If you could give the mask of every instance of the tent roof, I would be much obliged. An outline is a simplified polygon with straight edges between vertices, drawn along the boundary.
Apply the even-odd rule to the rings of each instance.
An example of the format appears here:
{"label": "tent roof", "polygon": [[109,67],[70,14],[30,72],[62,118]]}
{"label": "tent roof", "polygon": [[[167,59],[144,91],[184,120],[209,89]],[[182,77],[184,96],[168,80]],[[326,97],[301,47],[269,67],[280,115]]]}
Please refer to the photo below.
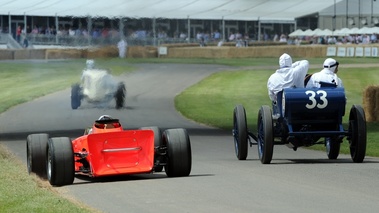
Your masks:
{"label": "tent roof", "polygon": [[[87,16],[96,17],[104,17],[115,18],[119,17],[140,18],[148,18],[193,19],[218,20],[222,19],[229,20],[261,20],[294,21],[296,18],[316,13],[335,4],[334,1],[326,0],[225,0],[106,0],[27,0],[3,0],[0,4],[0,15],[9,15],[46,16],[61,16],[83,17]],[[337,3],[343,0],[336,0]]]}
{"label": "tent roof", "polygon": [[343,0],[345,1],[340,1],[336,3],[336,5],[332,4],[327,8],[326,8],[319,13],[320,15],[327,16],[335,16],[333,15],[342,16],[371,16],[372,12],[376,17],[379,10],[379,1],[373,0]]}

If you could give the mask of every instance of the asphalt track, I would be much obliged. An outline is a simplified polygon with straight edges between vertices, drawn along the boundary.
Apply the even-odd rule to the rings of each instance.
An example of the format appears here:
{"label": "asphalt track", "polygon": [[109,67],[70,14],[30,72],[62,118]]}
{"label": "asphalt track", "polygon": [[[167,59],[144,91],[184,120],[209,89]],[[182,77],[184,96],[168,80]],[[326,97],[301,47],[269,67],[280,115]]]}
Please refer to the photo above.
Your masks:
{"label": "asphalt track", "polygon": [[295,152],[284,146],[275,146],[272,164],[262,165],[258,159],[256,147],[250,147],[247,161],[238,161],[234,154],[233,139],[230,131],[224,131],[198,124],[184,118],[175,111],[173,100],[176,94],[211,74],[229,68],[215,65],[142,64],[139,71],[120,77],[127,84],[127,108],[118,111],[111,107],[97,108],[85,103],[79,110],[71,110],[69,98],[70,94],[69,89],[55,93],[15,107],[0,115],[0,141],[18,156],[26,163],[25,141],[27,134],[35,132],[47,132],[52,136],[63,136],[76,137],[81,135],[84,129],[103,113],[119,118],[126,128],[137,128],[143,126],[158,126],[163,129],[170,128],[186,128],[190,135],[193,159],[192,171],[189,177],[167,178],[164,172],[152,174],[124,176],[96,179],[76,178],[73,185],[58,188],[58,190],[104,212],[176,212],[254,212],[275,213],[289,212],[293,213],[316,212],[354,212],[377,213],[379,208],[379,158],[366,157],[362,164],[353,163],[349,155],[340,155],[338,160],[328,160],[326,154],[322,152],[300,149]]}

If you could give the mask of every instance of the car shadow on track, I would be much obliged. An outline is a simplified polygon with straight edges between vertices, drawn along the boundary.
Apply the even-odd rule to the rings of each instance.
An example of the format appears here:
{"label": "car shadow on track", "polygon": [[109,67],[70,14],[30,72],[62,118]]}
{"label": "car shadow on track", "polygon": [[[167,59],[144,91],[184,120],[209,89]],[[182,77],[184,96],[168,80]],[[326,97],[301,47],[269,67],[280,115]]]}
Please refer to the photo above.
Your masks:
{"label": "car shadow on track", "polygon": [[[270,164],[272,165],[289,164],[297,164],[301,165],[306,164],[357,164],[352,161],[352,159],[347,158],[343,158],[334,160],[328,159],[322,159],[318,158],[320,159],[273,159]],[[367,159],[362,162],[363,163],[379,163],[378,159],[377,161],[373,160]]]}
{"label": "car shadow on track", "polygon": [[215,176],[212,174],[192,175],[187,176],[183,177],[167,177],[167,175],[163,172],[158,172],[160,173],[148,174],[124,175],[114,176],[101,177],[93,178],[88,176],[82,175],[75,175],[76,181],[74,181],[73,185],[87,184],[96,183],[103,183],[120,182],[129,181],[127,182],[134,181],[142,181],[156,179],[162,179],[183,178],[191,178],[198,177],[211,176]]}

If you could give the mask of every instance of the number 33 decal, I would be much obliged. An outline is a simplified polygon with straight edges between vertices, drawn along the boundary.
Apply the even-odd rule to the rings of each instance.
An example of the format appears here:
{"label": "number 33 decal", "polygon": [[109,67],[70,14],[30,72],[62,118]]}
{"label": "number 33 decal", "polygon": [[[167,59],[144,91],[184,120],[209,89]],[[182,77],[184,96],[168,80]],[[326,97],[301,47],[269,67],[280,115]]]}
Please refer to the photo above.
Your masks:
{"label": "number 33 decal", "polygon": [[[311,100],[311,104],[306,104],[306,108],[310,109],[314,109],[316,107],[320,109],[321,109],[325,108],[328,104],[328,100],[326,99],[327,95],[327,93],[325,91],[321,90],[317,91],[317,92],[309,90],[305,92],[309,97],[310,102]],[[320,97],[320,103],[317,103],[317,102],[316,98],[315,100],[316,94]]]}

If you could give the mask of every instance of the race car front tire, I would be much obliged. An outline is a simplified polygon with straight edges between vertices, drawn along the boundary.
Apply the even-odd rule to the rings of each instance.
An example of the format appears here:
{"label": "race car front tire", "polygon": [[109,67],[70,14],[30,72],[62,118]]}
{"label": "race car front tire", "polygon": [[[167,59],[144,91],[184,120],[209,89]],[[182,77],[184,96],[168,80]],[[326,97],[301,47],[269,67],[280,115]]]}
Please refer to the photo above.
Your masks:
{"label": "race car front tire", "polygon": [[272,112],[269,106],[263,105],[260,109],[258,115],[258,120],[257,124],[258,128],[258,152],[259,158],[262,164],[268,164],[271,162],[273,154],[274,138],[273,127]]}
{"label": "race car front tire", "polygon": [[340,151],[340,142],[334,138],[327,137],[326,139],[325,137],[325,143],[327,155],[329,159],[334,160],[332,159],[337,159],[338,156]]}
{"label": "race car front tire", "polygon": [[124,83],[122,82],[121,81],[118,85],[117,90],[115,94],[116,108],[116,109],[120,109],[124,107],[126,93],[126,89]]}
{"label": "race car front tire", "polygon": [[366,152],[367,140],[367,135],[366,122],[365,113],[363,107],[359,105],[353,105],[350,111],[349,118],[349,131],[350,135],[348,139],[349,141],[349,145],[351,157],[354,163],[362,163],[365,157]]}
{"label": "race car front tire", "polygon": [[79,84],[74,84],[73,86],[72,84],[71,91],[71,108],[74,109],[78,109],[76,108],[80,107],[81,103],[81,89]]}
{"label": "race car front tire", "polygon": [[163,132],[163,142],[167,147],[167,163],[165,166],[165,172],[168,177],[172,177],[189,176],[191,171],[192,161],[192,155],[191,150],[190,139],[188,134],[186,130],[181,128],[176,129],[168,129]]}
{"label": "race car front tire", "polygon": [[47,178],[52,186],[60,186],[72,184],[74,180],[75,169],[74,162],[74,155],[72,147],[72,144],[70,139],[66,137],[61,137],[57,138],[51,138],[48,143],[47,162]]}
{"label": "race car front tire", "polygon": [[233,115],[233,132],[235,151],[238,160],[246,160],[248,153],[248,135],[247,124],[246,113],[245,109],[242,105],[238,105],[234,108]]}
{"label": "race car front tire", "polygon": [[27,154],[27,165],[28,173],[34,173],[40,177],[46,179],[47,177],[46,161],[47,157],[46,153],[48,144],[49,136],[50,135],[42,133],[40,134],[34,134],[28,135],[27,140],[26,146]]}

